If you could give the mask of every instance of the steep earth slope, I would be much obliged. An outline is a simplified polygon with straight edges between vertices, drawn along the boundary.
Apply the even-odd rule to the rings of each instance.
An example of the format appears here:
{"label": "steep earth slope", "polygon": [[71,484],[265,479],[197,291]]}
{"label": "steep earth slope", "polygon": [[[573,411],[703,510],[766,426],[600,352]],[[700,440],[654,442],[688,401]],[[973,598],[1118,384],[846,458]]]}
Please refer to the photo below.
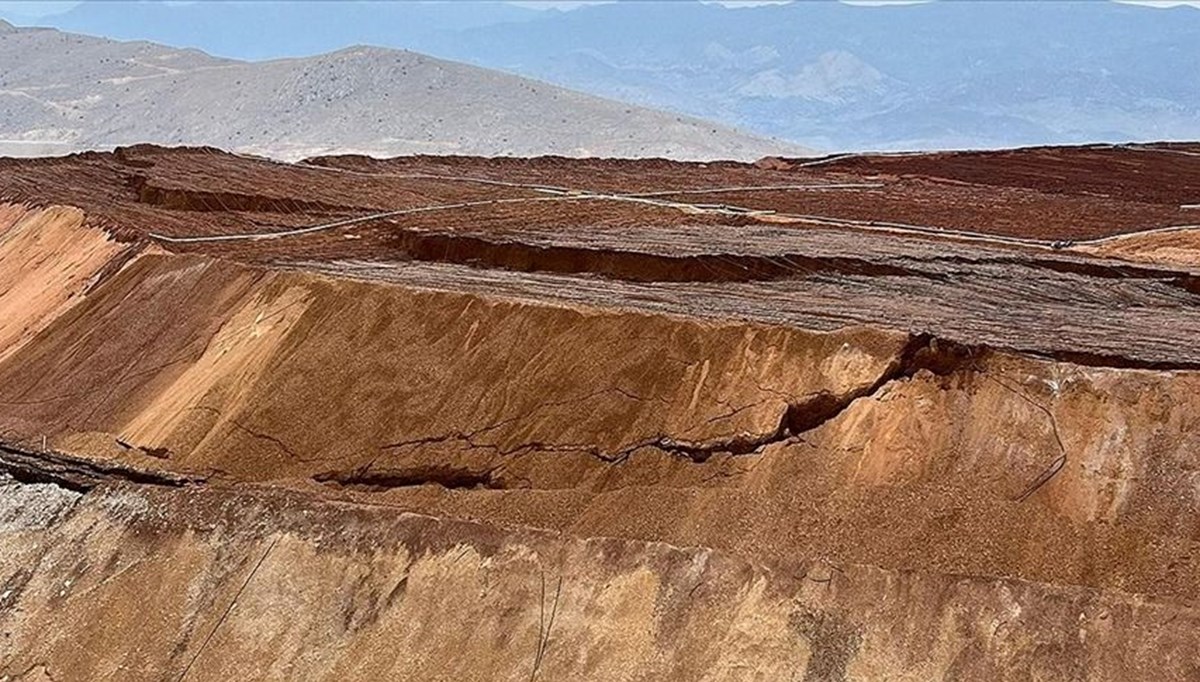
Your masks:
{"label": "steep earth slope", "polygon": [[343,155],[288,165],[201,149],[130,148],[58,159],[4,161],[0,175],[0,284],[9,322],[0,335],[0,495],[0,671],[16,679],[370,679],[387,676],[427,679],[1198,679],[1200,435],[1197,276],[1192,260],[1136,249],[1137,239],[1186,234],[1200,167],[1195,145],[733,163],[414,157],[382,161]]}
{"label": "steep earth slope", "polygon": [[17,28],[0,23],[0,155],[33,155],[97,149],[145,141],[169,144],[207,144],[290,159],[331,151],[386,155],[409,153],[646,157],[754,159],[768,154],[802,153],[799,147],[746,135],[720,125],[595,97],[507,74],[403,51],[360,46],[308,58],[250,62],[215,58],[195,50],[184,50],[143,42],[119,42],[47,29]]}

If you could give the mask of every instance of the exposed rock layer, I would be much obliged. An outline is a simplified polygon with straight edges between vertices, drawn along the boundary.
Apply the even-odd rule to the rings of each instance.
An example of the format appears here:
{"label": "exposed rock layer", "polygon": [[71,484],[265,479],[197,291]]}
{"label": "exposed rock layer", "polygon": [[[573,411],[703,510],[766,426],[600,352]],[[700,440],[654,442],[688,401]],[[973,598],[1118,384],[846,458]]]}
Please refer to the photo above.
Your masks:
{"label": "exposed rock layer", "polygon": [[0,582],[4,594],[0,630],[8,644],[2,670],[16,679],[376,679],[382,677],[477,680],[586,678],[594,680],[895,679],[901,678],[1022,680],[1031,678],[1192,679],[1199,624],[1194,610],[1125,595],[1025,582],[890,571],[819,561],[754,566],[710,550],[489,527],[364,506],[318,502],[279,492],[169,491],[122,485],[100,488],[81,499],[41,500],[41,488],[2,485],[0,514],[12,524],[0,528]]}

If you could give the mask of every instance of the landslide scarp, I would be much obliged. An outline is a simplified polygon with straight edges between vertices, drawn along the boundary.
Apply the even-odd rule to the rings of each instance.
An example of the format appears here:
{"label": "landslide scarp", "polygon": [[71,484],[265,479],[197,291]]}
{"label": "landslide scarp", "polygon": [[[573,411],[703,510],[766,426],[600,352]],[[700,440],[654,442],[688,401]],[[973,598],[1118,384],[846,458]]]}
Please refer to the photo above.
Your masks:
{"label": "landslide scarp", "polygon": [[[1176,467],[1188,467],[1193,373],[1080,367],[1031,359],[928,337],[860,328],[831,332],[674,318],[637,312],[538,305],[270,270],[194,257],[146,255],[131,263],[0,367],[0,398],[9,435],[35,441],[44,434],[54,449],[169,471],[207,472],[219,479],[322,489],[356,499],[362,495],[416,511],[724,549],[749,558],[811,553],[901,570],[918,570],[932,552],[940,570],[1186,597],[1198,586],[1190,562],[1192,498]],[[1000,522],[1031,533],[994,535],[979,524]],[[918,528],[933,538],[907,548],[895,543]],[[1063,546],[1085,553],[1059,564]],[[1122,557],[1131,550],[1145,558],[1132,563]]]}
{"label": "landslide scarp", "polygon": [[131,174],[126,176],[125,184],[135,194],[137,202],[175,211],[216,212],[288,213],[302,212],[315,214],[330,213],[342,213],[362,211],[363,207],[338,205],[317,201],[308,201],[291,197],[277,197],[228,191],[204,191],[187,188],[154,185],[146,175]]}

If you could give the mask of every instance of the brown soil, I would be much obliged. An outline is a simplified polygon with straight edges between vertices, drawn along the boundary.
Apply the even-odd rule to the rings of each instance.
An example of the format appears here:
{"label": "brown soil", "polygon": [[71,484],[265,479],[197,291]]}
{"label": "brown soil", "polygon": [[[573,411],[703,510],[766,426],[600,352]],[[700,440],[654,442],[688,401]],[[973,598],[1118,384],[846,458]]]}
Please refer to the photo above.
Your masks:
{"label": "brown soil", "polygon": [[[19,480],[0,485],[0,642],[0,674],[22,679],[412,678],[417,679],[1200,679],[1191,654],[1200,643],[1200,350],[1200,286],[1186,233],[1159,232],[1071,246],[1038,242],[1170,223],[1190,186],[1186,153],[1086,148],[738,165],[548,159],[332,158],[294,167],[204,150],[137,148],[58,160],[4,161],[0,193],[0,383],[0,468]],[[884,187],[701,194],[681,190],[832,183]],[[259,240],[257,235],[448,203],[472,205],[396,215]],[[921,232],[877,223],[935,224],[945,219],[973,235]],[[1093,202],[1104,159],[1125,189]],[[843,224],[801,222],[788,215],[812,203]],[[1131,177],[1175,178],[1139,191]],[[775,208],[774,215],[730,210],[730,204]],[[623,195],[665,191],[648,204]]]}
{"label": "brown soil", "polygon": [[[0,199],[79,206],[94,220],[108,220],[133,234],[155,231],[166,235],[266,231],[329,217],[453,202],[539,196],[528,188],[438,179],[456,177],[613,193],[650,193],[702,203],[727,204],[800,215],[929,226],[941,229],[1050,240],[1086,239],[1196,220],[1183,206],[1200,203],[1200,157],[1156,148],[1039,148],[1000,152],[969,152],[898,156],[858,156],[812,165],[797,161],[778,164],[689,163],[660,160],[516,159],[417,156],[378,161],[362,157],[324,157],[296,166],[230,155],[211,148],[170,150],[144,145],[103,154],[87,153],[59,159],[0,161]],[[641,229],[678,222],[711,222],[711,217],[688,216],[626,204],[609,208],[606,220]],[[555,217],[547,205],[534,203],[488,227],[517,229]],[[867,185],[835,190],[791,190],[672,195],[673,190],[812,185]],[[590,204],[565,222],[569,229],[586,230],[592,222],[585,217],[598,207]],[[419,224],[447,224],[446,215],[429,213]],[[207,212],[201,225],[188,212]],[[463,225],[460,212],[453,224]]]}

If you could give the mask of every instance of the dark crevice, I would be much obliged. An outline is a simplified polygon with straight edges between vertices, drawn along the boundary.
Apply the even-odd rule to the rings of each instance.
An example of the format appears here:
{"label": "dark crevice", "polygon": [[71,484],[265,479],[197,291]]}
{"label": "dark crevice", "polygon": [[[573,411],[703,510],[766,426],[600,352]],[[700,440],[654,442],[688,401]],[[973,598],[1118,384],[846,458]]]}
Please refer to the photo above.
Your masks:
{"label": "dark crevice", "polygon": [[719,454],[741,455],[754,453],[771,444],[784,441],[792,435],[785,430],[779,429],[772,433],[757,436],[742,434],[726,439],[719,439],[702,443],[689,443],[665,437],[654,440],[648,446],[688,458],[697,463],[705,462],[714,455]]}
{"label": "dark crevice", "polygon": [[793,434],[803,433],[817,428],[837,416],[854,400],[865,395],[867,391],[857,391],[847,396],[840,396],[827,392],[822,392],[801,403],[790,404],[782,419],[781,428]]}
{"label": "dark crevice", "polygon": [[1180,284],[1185,280],[1195,282],[1196,276],[1164,268],[1142,267],[1109,262],[1099,258],[1075,260],[1045,259],[1040,258],[1021,261],[1026,265],[1062,273],[1109,279],[1136,279],[1159,280],[1173,284]]}
{"label": "dark crevice", "polygon": [[1189,274],[1182,274],[1170,280],[1170,283],[1193,294],[1200,296],[1200,276]]}
{"label": "dark crevice", "polygon": [[54,451],[39,452],[11,444],[0,444],[0,470],[22,483],[49,483],[78,492],[85,492],[105,482],[124,481],[140,484],[174,487],[198,485],[206,482],[206,477],[157,470],[143,469],[123,463],[92,460],[73,456]]}
{"label": "dark crevice", "polygon": [[802,402],[790,404],[784,415],[779,429],[789,435],[797,435],[816,429],[837,417],[856,400],[879,393],[886,385],[895,381],[911,378],[920,371],[927,371],[938,376],[945,376],[961,371],[973,371],[989,351],[985,348],[957,343],[923,333],[911,335],[898,357],[874,383],[840,395],[824,392],[819,393]]}
{"label": "dark crevice", "polygon": [[912,334],[898,357],[874,383],[843,394],[821,391],[789,405],[782,415],[779,426],[771,433],[758,436],[739,435],[732,438],[697,444],[688,444],[668,438],[661,438],[651,444],[656,447],[685,456],[697,462],[703,462],[716,453],[734,455],[756,453],[768,445],[785,441],[815,429],[836,418],[858,399],[876,394],[886,385],[894,381],[910,378],[920,371],[927,371],[939,376],[945,376],[961,371],[973,371],[989,351],[984,347],[970,346],[936,338],[928,334]]}
{"label": "dark crevice", "polygon": [[940,275],[889,264],[848,257],[814,257],[797,254],[759,255],[729,254],[703,254],[684,256],[672,256],[636,251],[623,251],[490,240],[476,236],[397,231],[384,241],[395,257],[423,261],[448,263],[518,272],[540,272],[560,274],[589,274],[634,282],[737,282],[797,279],[818,275],[853,275],[875,277],[918,277],[941,280]]}
{"label": "dark crevice", "polygon": [[332,471],[315,475],[311,479],[317,482],[341,488],[347,488],[370,492],[379,492],[391,489],[427,485],[436,485],[449,489],[500,489],[504,487],[493,476],[491,471],[479,471],[447,465],[427,465],[396,469],[367,470],[363,469],[347,472]]}
{"label": "dark crevice", "polygon": [[1073,259],[1035,257],[1017,258],[985,258],[975,259],[956,256],[939,256],[930,258],[922,258],[919,262],[958,264],[973,266],[984,264],[1028,267],[1060,273],[1105,279],[1127,280],[1132,279],[1157,281],[1180,288],[1190,293],[1200,295],[1200,276],[1170,268],[1170,266],[1148,267],[1127,264],[1096,257]]}
{"label": "dark crevice", "polygon": [[1094,368],[1164,371],[1195,371],[1200,370],[1200,363],[1194,362],[1166,361],[1152,361],[1116,355],[1082,351],[1055,350],[1051,351],[1037,350],[1017,351],[1034,357]]}

